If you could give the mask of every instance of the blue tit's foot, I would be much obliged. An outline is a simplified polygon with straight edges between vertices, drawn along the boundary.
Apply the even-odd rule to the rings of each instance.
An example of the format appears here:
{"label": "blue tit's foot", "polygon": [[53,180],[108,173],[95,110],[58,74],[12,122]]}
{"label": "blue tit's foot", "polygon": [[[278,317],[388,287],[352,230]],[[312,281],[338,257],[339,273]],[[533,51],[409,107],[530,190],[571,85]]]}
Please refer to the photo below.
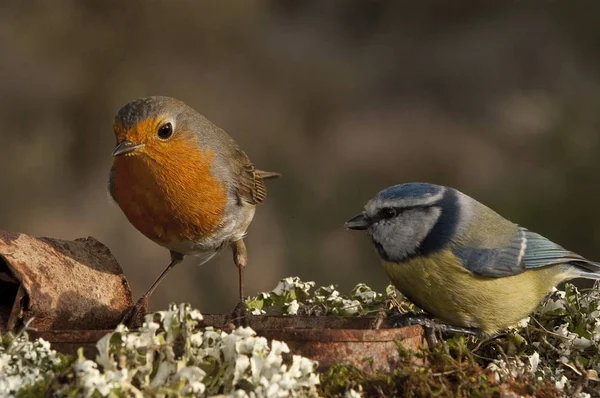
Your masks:
{"label": "blue tit's foot", "polygon": [[148,310],[148,295],[143,295],[136,303],[136,304],[128,309],[125,313],[122,319],[121,323],[131,329],[139,328],[142,324],[145,316]]}
{"label": "blue tit's foot", "polygon": [[455,326],[442,323],[438,321],[431,315],[424,313],[407,313],[405,314],[397,315],[391,317],[393,327],[401,327],[413,325],[419,325],[436,329],[437,332],[446,333],[458,333],[476,336],[480,336],[480,331],[476,328],[471,328]]}
{"label": "blue tit's foot", "polygon": [[247,307],[244,301],[239,301],[231,315],[232,317],[231,321],[236,327],[243,326],[245,327],[248,326],[248,314]]}
{"label": "blue tit's foot", "polygon": [[475,328],[470,328],[455,326],[442,323],[436,320],[431,315],[423,313],[409,313],[391,317],[392,327],[403,327],[413,325],[419,325],[423,327],[425,331],[425,336],[430,348],[436,345],[438,340],[435,333],[441,334],[440,335],[457,333],[471,335],[478,337],[482,336],[480,330]]}

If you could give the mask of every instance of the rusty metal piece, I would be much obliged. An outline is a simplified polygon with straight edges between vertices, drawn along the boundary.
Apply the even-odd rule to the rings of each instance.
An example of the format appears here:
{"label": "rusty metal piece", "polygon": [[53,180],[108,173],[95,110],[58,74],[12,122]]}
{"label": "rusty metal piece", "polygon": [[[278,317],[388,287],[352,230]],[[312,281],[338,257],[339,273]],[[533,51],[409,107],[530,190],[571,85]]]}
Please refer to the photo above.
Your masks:
{"label": "rusty metal piece", "polygon": [[27,319],[34,318],[30,326],[41,331],[50,330],[111,329],[118,324],[125,310],[132,305],[131,291],[120,266],[107,248],[95,239],[90,237],[73,241],[37,237],[0,230],[0,279],[0,329],[11,329],[22,326]]}
{"label": "rusty metal piece", "polygon": [[[323,371],[335,363],[343,363],[352,365],[368,373],[379,371],[391,371],[398,366],[401,359],[397,346],[398,342],[405,348],[416,351],[424,343],[422,326],[411,326],[400,328],[391,328],[389,318],[365,317],[301,316],[248,316],[248,323],[258,334],[267,338],[286,342],[292,353],[304,356],[319,361],[319,370]],[[203,325],[220,328],[227,324],[230,315],[209,315],[204,315]]]}
{"label": "rusty metal piece", "polygon": [[[258,335],[263,336],[270,340],[278,340],[286,342],[293,354],[301,355],[319,361],[319,371],[325,370],[335,363],[351,364],[368,373],[378,370],[390,372],[399,365],[400,358],[396,343],[416,351],[423,342],[423,329],[419,326],[411,326],[400,328],[389,328],[389,324],[384,320],[380,329],[371,328],[376,317],[349,318],[345,317],[313,316],[248,316],[248,322]],[[34,338],[41,337],[51,342],[54,349],[63,353],[75,355],[78,348],[82,347],[88,359],[96,356],[95,346],[97,341],[112,330],[64,331],[33,332],[29,334]],[[230,315],[208,314],[201,323],[201,327],[211,326],[228,331],[229,319]],[[412,363],[418,365],[416,360]]]}
{"label": "rusty metal piece", "polygon": [[76,356],[79,348],[83,348],[84,355],[88,358],[94,359],[97,356],[96,343],[107,334],[113,332],[113,329],[103,329],[101,330],[71,330],[49,331],[29,331],[28,333],[31,339],[41,338],[51,343],[51,348],[64,354]]}
{"label": "rusty metal piece", "polygon": [[[257,316],[249,315],[246,320],[249,326],[255,330],[306,329],[373,329],[375,317],[352,317],[330,316],[282,316],[275,315]],[[203,320],[200,326],[213,326],[216,328],[222,328],[231,321],[230,314],[203,314]],[[384,318],[381,324],[380,328],[390,328],[389,318]]]}
{"label": "rusty metal piece", "polygon": [[416,350],[422,342],[422,330],[420,326],[409,326],[395,329],[359,330],[346,329],[342,330],[325,329],[283,330],[278,331],[274,330],[264,332],[265,337],[286,342],[292,352],[319,361],[319,370],[324,370],[336,363],[350,364],[368,373],[379,371],[389,372],[403,364],[397,345],[399,343],[406,348]]}
{"label": "rusty metal piece", "polygon": [[[248,324],[261,336],[286,342],[293,354],[301,355],[319,361],[319,370],[324,371],[335,363],[350,364],[368,373],[372,373],[378,370],[389,372],[398,366],[401,358],[397,348],[397,342],[408,349],[416,350],[423,342],[423,329],[419,326],[411,326],[400,328],[389,328],[389,324],[384,320],[380,329],[372,329],[375,317],[352,318],[321,316],[248,316]],[[76,354],[78,348],[82,347],[87,357],[92,358],[96,355],[95,346],[97,341],[112,330],[73,330],[71,331],[50,331],[29,333],[35,338],[40,337],[51,342],[54,349],[67,354]],[[201,327],[212,326],[222,329],[227,329],[230,315],[208,314],[201,323]]]}

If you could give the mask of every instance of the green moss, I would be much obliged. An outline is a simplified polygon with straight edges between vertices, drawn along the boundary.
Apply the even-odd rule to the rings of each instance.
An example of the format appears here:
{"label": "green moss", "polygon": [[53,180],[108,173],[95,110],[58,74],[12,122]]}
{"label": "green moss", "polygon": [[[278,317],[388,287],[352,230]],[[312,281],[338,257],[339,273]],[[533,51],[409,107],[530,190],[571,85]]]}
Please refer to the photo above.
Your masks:
{"label": "green moss", "polygon": [[432,351],[422,347],[417,353],[398,346],[401,359],[399,366],[390,374],[381,372],[370,375],[352,366],[337,364],[321,375],[320,393],[325,397],[334,397],[342,395],[351,388],[355,390],[361,389],[366,396],[439,397],[500,397],[500,393],[510,391],[520,395],[551,398],[561,396],[552,383],[535,379],[532,375],[526,375],[517,380],[509,380],[499,384],[491,372],[485,369],[471,352],[466,340],[460,336],[437,345]]}
{"label": "green moss", "polygon": [[341,364],[335,364],[329,368],[327,372],[321,375],[320,393],[326,397],[333,397],[343,395],[348,389],[355,388],[368,382],[368,377],[358,369],[352,366]]}

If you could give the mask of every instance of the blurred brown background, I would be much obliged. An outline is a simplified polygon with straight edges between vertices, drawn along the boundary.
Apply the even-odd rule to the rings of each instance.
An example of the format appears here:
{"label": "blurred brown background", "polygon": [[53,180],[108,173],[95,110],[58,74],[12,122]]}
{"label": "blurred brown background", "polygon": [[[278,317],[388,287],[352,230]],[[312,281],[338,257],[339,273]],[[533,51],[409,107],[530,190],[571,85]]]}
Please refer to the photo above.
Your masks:
{"label": "blurred brown background", "polygon": [[[234,136],[259,168],[283,172],[284,178],[269,183],[269,199],[259,208],[248,239],[250,262],[246,282],[248,294],[271,289],[280,278],[293,275],[322,284],[336,283],[345,291],[361,280],[381,289],[388,283],[364,234],[344,231],[343,222],[360,211],[367,200],[382,188],[401,182],[424,181],[454,186],[510,218],[586,256],[600,260],[600,134],[600,3],[544,2],[535,7],[516,0],[491,4],[434,2],[428,7],[393,1],[157,2],[73,1],[2,2],[0,6],[0,114],[2,118],[0,228],[67,239],[92,235],[106,244],[121,263],[137,298],[167,264],[169,254],[136,231],[108,198],[106,187],[114,140],[111,127],[114,114],[126,102],[144,95],[169,95],[183,100]],[[229,252],[199,268],[191,258],[175,269],[154,294],[151,308],[164,307],[169,301],[189,301],[205,312],[228,311],[236,304],[237,278]]]}

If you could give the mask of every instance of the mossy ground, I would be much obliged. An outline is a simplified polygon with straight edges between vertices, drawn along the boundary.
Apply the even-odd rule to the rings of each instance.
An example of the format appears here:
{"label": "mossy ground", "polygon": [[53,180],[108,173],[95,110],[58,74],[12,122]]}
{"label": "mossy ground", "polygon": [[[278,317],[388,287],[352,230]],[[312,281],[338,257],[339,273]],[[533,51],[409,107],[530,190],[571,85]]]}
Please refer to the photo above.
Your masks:
{"label": "mossy ground", "polygon": [[[422,347],[417,353],[398,346],[402,363],[391,373],[382,373],[368,374],[354,367],[341,364],[332,366],[327,372],[321,375],[321,384],[318,391],[325,397],[342,397],[350,388],[368,397],[482,397],[500,397],[512,392],[520,396],[528,397],[551,398],[564,396],[550,381],[539,380],[530,374],[510,380],[499,381],[496,377],[472,352],[464,338],[458,337],[440,343],[432,350]],[[415,366],[415,358],[421,365]]]}
{"label": "mossy ground", "polygon": [[[554,291],[528,319],[492,339],[480,342],[471,337],[450,336],[431,349],[422,347],[415,353],[398,344],[400,362],[393,372],[369,374],[348,365],[338,364],[318,376],[312,372],[316,364],[306,358],[296,357],[295,365],[279,363],[279,357],[288,349],[278,343],[270,350],[265,340],[254,336],[250,330],[237,330],[234,337],[214,331],[200,334],[196,326],[200,313],[183,305],[156,314],[143,333],[132,333],[119,328],[99,346],[104,348],[96,362],[82,358],[67,358],[53,353],[46,342],[21,340],[10,334],[0,336],[0,379],[0,389],[17,385],[19,397],[41,397],[49,390],[75,393],[85,391],[95,396],[104,396],[97,391],[109,391],[122,397],[132,391],[155,392],[161,397],[196,396],[219,393],[267,391],[271,386],[286,390],[290,384],[279,376],[293,379],[299,393],[332,397],[530,397],[547,398],[569,396],[579,398],[600,398],[600,289],[581,291],[568,284],[563,291]],[[383,294],[375,292],[362,283],[346,296],[339,294],[333,285],[312,290],[315,283],[306,283],[294,278],[286,278],[271,292],[249,299],[251,308],[262,313],[272,310],[285,314],[365,316],[380,312],[397,312],[415,311],[414,307],[390,288]],[[258,370],[270,378],[262,385],[253,378]],[[218,361],[223,372],[213,372],[208,364]],[[260,369],[250,368],[250,358],[263,364]],[[41,372],[39,378],[28,377],[32,370]],[[163,382],[154,385],[151,381],[160,378]],[[211,342],[220,342],[217,350]]]}

